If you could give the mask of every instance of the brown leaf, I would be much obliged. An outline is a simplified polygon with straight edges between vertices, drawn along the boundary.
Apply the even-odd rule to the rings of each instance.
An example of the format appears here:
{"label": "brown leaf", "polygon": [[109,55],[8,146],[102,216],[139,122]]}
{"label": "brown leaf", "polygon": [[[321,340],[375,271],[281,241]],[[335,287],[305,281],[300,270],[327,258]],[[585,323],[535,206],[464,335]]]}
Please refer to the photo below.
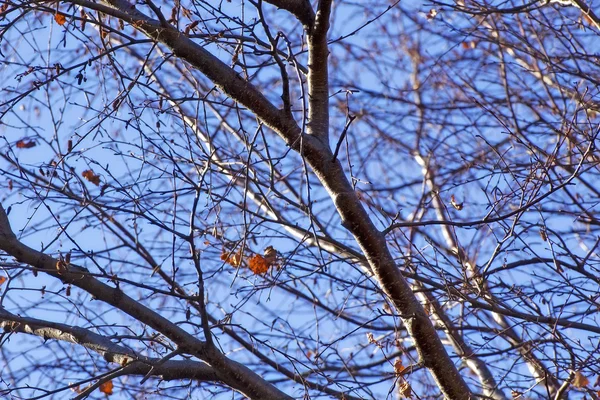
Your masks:
{"label": "brown leaf", "polygon": [[61,256],[61,259],[58,260],[55,266],[56,269],[59,275],[67,271],[68,271],[68,266],[62,258]]}
{"label": "brown leaf", "polygon": [[579,371],[575,371],[575,376],[573,380],[573,385],[577,388],[583,388],[589,385],[589,379]]}
{"label": "brown leaf", "polygon": [[66,20],[66,19],[65,15],[58,13],[56,13],[54,17],[55,21],[61,26],[65,24]]}
{"label": "brown leaf", "polygon": [[454,195],[451,195],[451,199],[450,200],[452,205],[455,209],[459,211],[463,209],[463,203],[458,203],[456,200]]}
{"label": "brown leaf", "polygon": [[199,21],[194,21],[186,27],[184,33],[187,35],[189,35],[190,31],[192,31],[199,23]]}
{"label": "brown leaf", "polygon": [[109,381],[102,383],[99,387],[100,392],[104,393],[109,396],[113,394],[113,386],[114,388],[112,381],[109,380]]}
{"label": "brown leaf", "polygon": [[412,398],[412,390],[410,385],[407,381],[403,381],[399,386],[398,388],[398,392],[402,399],[403,398]]}
{"label": "brown leaf", "polygon": [[34,142],[35,141],[22,139],[16,142],[16,147],[20,149],[24,149],[31,148],[36,146],[36,143]]}
{"label": "brown leaf", "polygon": [[278,251],[272,246],[269,246],[264,249],[263,255],[266,262],[271,266],[275,264],[277,260]]}
{"label": "brown leaf", "polygon": [[402,361],[400,359],[396,359],[394,363],[394,371],[396,375],[397,376],[401,376],[403,372],[406,368],[402,365]]}
{"label": "brown leaf", "polygon": [[90,182],[97,186],[99,186],[100,182],[100,177],[97,175],[91,170],[86,170],[82,172],[82,176]]}
{"label": "brown leaf", "polygon": [[242,251],[240,250],[239,252],[235,253],[228,252],[224,250],[223,251],[220,257],[220,258],[227,263],[235,267],[237,267],[241,266],[242,258]]}
{"label": "brown leaf", "polygon": [[369,343],[372,344],[377,344],[376,339],[375,341],[374,335],[370,332],[369,331],[366,335]]}
{"label": "brown leaf", "polygon": [[6,283],[7,278],[3,276],[0,276],[0,285],[2,285],[5,281]]}

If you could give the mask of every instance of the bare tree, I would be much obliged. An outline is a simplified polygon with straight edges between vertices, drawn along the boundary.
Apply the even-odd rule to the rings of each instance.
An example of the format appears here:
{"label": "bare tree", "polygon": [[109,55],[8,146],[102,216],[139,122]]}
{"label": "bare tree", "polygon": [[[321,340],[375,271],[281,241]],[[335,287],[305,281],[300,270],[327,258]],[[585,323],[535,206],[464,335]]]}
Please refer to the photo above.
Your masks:
{"label": "bare tree", "polygon": [[600,281],[600,169],[597,149],[600,75],[600,22],[591,3],[580,1],[359,2],[320,0],[175,1],[73,0],[58,2],[1,0],[0,12],[2,95],[0,99],[0,259],[1,393],[9,398],[153,398],[339,398],[558,399],[599,397]]}

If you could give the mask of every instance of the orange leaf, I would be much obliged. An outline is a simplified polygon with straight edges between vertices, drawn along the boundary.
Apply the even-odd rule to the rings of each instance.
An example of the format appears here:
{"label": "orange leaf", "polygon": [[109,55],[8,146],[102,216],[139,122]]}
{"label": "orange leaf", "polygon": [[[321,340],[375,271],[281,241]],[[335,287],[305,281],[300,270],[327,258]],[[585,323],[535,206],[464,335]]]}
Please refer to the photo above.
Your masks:
{"label": "orange leaf", "polygon": [[35,141],[22,139],[16,142],[16,147],[20,149],[22,149],[31,148],[36,146],[36,143],[34,142]]}
{"label": "orange leaf", "polygon": [[54,17],[55,21],[60,25],[64,25],[66,21],[66,17],[62,14],[56,13]]}
{"label": "orange leaf", "polygon": [[2,285],[5,281],[6,283],[7,278],[3,276],[0,276],[0,285]]}
{"label": "orange leaf", "polygon": [[221,254],[220,259],[231,265],[235,267],[239,267],[241,264],[242,258],[242,254],[241,249],[239,252],[235,253],[228,252],[224,250]]}
{"label": "orange leaf", "polygon": [[270,266],[263,256],[256,254],[249,259],[248,264],[249,269],[256,274],[262,274],[267,272]]}
{"label": "orange leaf", "polygon": [[104,393],[109,396],[113,394],[113,386],[114,388],[112,381],[109,380],[109,381],[102,383],[99,387],[100,392]]}
{"label": "orange leaf", "polygon": [[573,380],[573,385],[577,388],[582,388],[586,387],[589,383],[589,379],[579,371],[575,371],[575,376]]}
{"label": "orange leaf", "polygon": [[397,376],[401,376],[405,368],[402,364],[402,362],[400,359],[396,359],[396,360],[394,363],[394,371],[396,375]]}
{"label": "orange leaf", "polygon": [[97,175],[91,170],[86,170],[82,172],[82,176],[89,181],[97,186],[99,186],[100,181],[100,177]]}

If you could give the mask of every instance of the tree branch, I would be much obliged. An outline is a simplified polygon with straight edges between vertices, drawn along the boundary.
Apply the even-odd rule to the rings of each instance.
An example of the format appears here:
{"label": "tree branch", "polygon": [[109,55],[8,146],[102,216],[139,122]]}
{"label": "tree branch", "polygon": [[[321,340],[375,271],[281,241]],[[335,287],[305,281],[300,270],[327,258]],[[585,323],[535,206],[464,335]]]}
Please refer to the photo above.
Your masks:
{"label": "tree branch", "polygon": [[269,3],[279,8],[287,11],[294,15],[305,27],[309,27],[313,25],[315,17],[314,11],[309,1],[307,0],[265,0],[265,2]]}
{"label": "tree branch", "polygon": [[[312,66],[314,75],[311,82],[313,87],[311,105],[317,109],[311,111],[314,123],[310,130],[319,136],[309,135],[302,141],[302,153],[331,197],[345,227],[351,232],[364,253],[375,277],[400,314],[408,331],[415,341],[415,346],[422,362],[430,371],[444,395],[453,399],[468,399],[471,393],[439,338],[423,307],[413,294],[409,285],[402,275],[389,250],[383,234],[376,228],[354,191],[339,161],[331,162],[333,155],[326,139],[328,124],[327,78],[327,54],[326,37],[331,1],[323,1],[320,5],[319,23],[312,28]],[[163,28],[158,21],[149,18],[128,3],[121,0],[109,0],[110,7],[114,7],[119,17],[132,24],[147,35],[171,48],[175,55],[188,62],[211,80],[226,94],[246,107],[284,139],[290,147],[300,151],[298,139],[301,133],[297,124],[274,106],[251,84],[240,77],[230,68],[199,45],[174,28]],[[75,3],[94,9],[99,5],[85,0],[71,0]],[[211,360],[211,364],[219,371],[222,365],[215,365]]]}
{"label": "tree branch", "polygon": [[308,31],[308,101],[309,105],[308,116],[307,133],[320,139],[323,144],[328,146],[329,114],[329,94],[328,57],[329,53],[327,39],[327,33],[329,29],[329,20],[331,12],[332,0],[320,0],[314,24]]}
{"label": "tree branch", "polygon": [[159,377],[164,380],[194,379],[200,381],[221,382],[213,368],[204,363],[190,360],[168,360],[160,363],[161,359],[142,356],[127,348],[116,344],[106,337],[84,328],[14,315],[0,307],[0,326],[5,332],[26,334],[38,336],[45,340],[50,339],[58,340],[82,346],[101,355],[106,361],[119,364],[125,367],[122,374],[144,376],[148,374]]}
{"label": "tree branch", "polygon": [[42,271],[60,280],[65,283],[69,283],[86,291],[98,299],[107,303],[124,312],[139,321],[162,333],[176,344],[181,351],[195,356],[206,361],[213,367],[218,378],[232,388],[251,398],[270,399],[292,399],[245,366],[227,358],[214,347],[206,346],[204,342],[196,338],[162,316],[130,298],[118,288],[111,287],[94,278],[86,269],[54,258],[31,248],[18,241],[11,228],[5,211],[0,203],[0,250],[4,251],[18,260]]}

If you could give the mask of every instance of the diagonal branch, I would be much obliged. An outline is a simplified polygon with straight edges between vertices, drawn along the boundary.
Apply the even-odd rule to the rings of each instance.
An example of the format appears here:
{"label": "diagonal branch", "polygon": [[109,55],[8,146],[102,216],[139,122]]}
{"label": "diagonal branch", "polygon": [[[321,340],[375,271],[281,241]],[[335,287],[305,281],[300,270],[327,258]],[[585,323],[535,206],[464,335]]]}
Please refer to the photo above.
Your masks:
{"label": "diagonal branch", "polygon": [[[491,313],[494,319],[502,329],[503,335],[512,345],[516,346],[526,362],[532,374],[538,382],[545,381],[551,394],[554,394],[558,388],[558,383],[554,377],[534,354],[532,345],[523,341],[514,329],[505,316],[498,313]],[[442,233],[450,249],[457,255],[459,262],[465,266],[472,278],[481,276],[479,269],[475,263],[470,261],[468,256],[459,244],[455,231],[447,224],[441,225]],[[417,154],[415,158],[418,164],[422,166],[425,180],[427,186],[432,193],[432,204],[439,220],[445,222],[449,220],[444,206],[437,192],[437,187],[435,183],[435,176],[430,165],[425,160],[422,156]],[[481,280],[478,285],[478,288],[485,299],[492,304],[498,304],[499,302],[489,288],[487,280]]]}
{"label": "diagonal branch", "polygon": [[45,340],[52,339],[66,342],[82,346],[101,355],[106,361],[116,363],[124,366],[121,375],[150,375],[159,377],[163,380],[193,379],[198,381],[221,382],[213,368],[204,363],[190,360],[164,360],[142,356],[127,348],[114,343],[106,337],[84,328],[32,318],[17,316],[0,307],[0,328],[6,332],[27,334],[41,337]]}
{"label": "diagonal branch", "polygon": [[[396,308],[415,344],[420,360],[428,368],[441,391],[446,397],[461,400],[470,398],[470,391],[447,352],[423,307],[413,293],[408,283],[401,273],[387,245],[384,234],[378,230],[359,200],[339,161],[331,162],[333,156],[326,138],[328,127],[328,110],[324,109],[326,104],[321,97],[321,102],[310,104],[321,108],[313,114],[319,116],[319,125],[315,131],[320,136],[306,135],[302,142],[302,154],[332,199],[345,228],[350,231],[361,248],[377,281]],[[250,83],[246,81],[212,54],[173,27],[164,27],[157,21],[136,10],[134,6],[122,0],[108,0],[108,6],[84,0],[71,0],[72,3],[102,11],[128,22],[151,38],[169,47],[173,53],[203,73],[227,95],[246,107],[275,132],[293,149],[300,150],[300,130],[296,122],[272,104]],[[320,46],[327,32],[331,1],[322,1],[321,8],[320,24],[314,26],[313,38],[316,54],[326,55],[326,47]],[[318,96],[328,92],[326,82],[318,81],[319,90],[313,93]],[[315,71],[317,80],[327,76],[326,71]],[[313,66],[326,64],[326,59],[319,58]],[[266,399],[271,397],[259,396],[253,391],[253,397]]]}
{"label": "diagonal branch", "polygon": [[265,2],[269,3],[279,8],[287,11],[294,15],[305,27],[309,27],[313,25],[315,17],[314,11],[309,1],[307,0],[265,0]]}
{"label": "diagonal branch", "polygon": [[134,318],[160,332],[177,344],[178,350],[195,356],[207,362],[213,367],[218,378],[232,388],[251,398],[270,399],[289,399],[290,397],[283,393],[245,366],[227,358],[213,346],[208,346],[203,342],[152,310],[135,301],[118,288],[114,288],[101,282],[90,274],[86,269],[73,264],[69,264],[33,249],[18,241],[12,230],[4,208],[0,204],[0,249],[20,261],[74,286],[79,287],[99,300],[104,301]]}

